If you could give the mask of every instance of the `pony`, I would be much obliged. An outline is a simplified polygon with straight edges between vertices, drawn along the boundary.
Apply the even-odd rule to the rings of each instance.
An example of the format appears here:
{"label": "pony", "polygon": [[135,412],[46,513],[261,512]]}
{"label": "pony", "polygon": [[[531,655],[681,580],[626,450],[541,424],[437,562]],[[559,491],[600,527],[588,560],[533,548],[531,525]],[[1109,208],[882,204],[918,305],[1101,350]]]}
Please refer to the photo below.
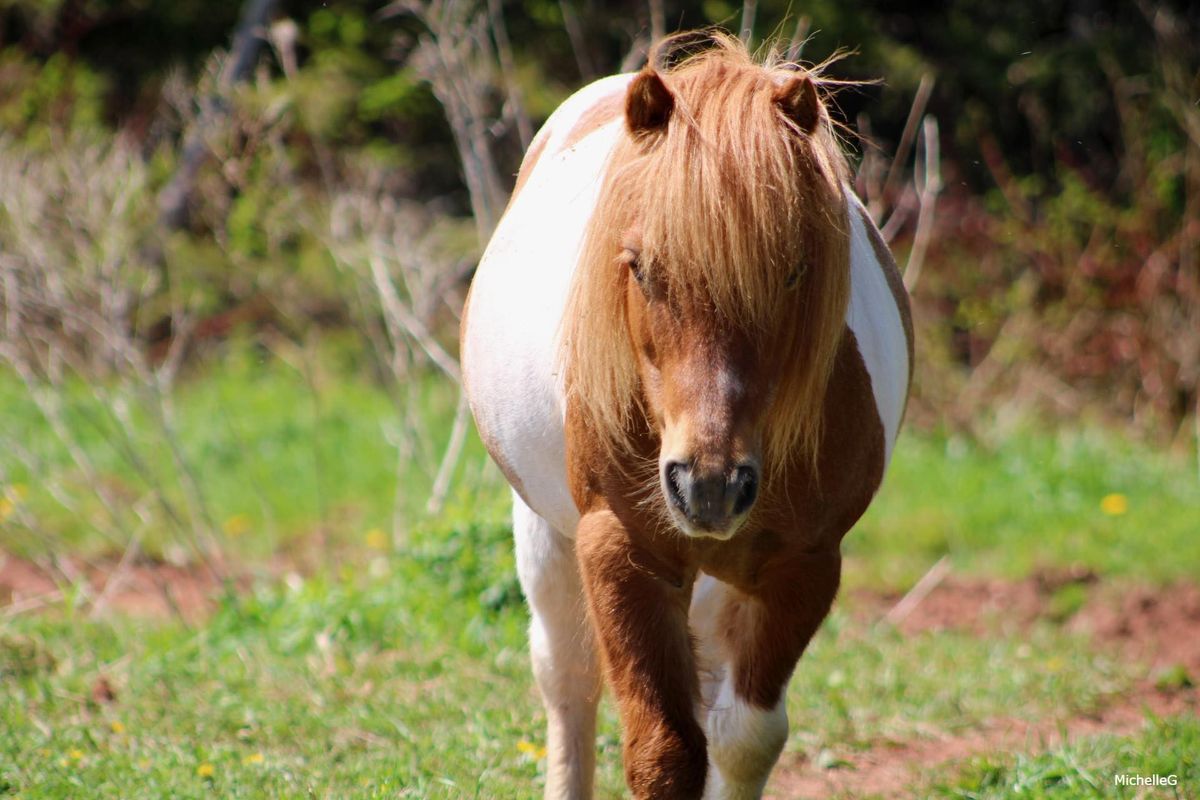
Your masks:
{"label": "pony", "polygon": [[592,796],[597,702],[606,683],[620,711],[625,779],[634,798],[758,798],[787,738],[786,687],[800,656],[832,605],[841,577],[840,541],[864,512],[883,480],[906,405],[914,356],[909,304],[894,259],[848,183],[848,168],[825,101],[828,84],[815,69],[751,56],[736,38],[708,32],[701,47],[694,36],[667,37],[641,72],[606,77],[578,91],[554,112],[524,155],[512,198],[480,262],[464,310],[460,346],[465,390],[481,439],[512,487],[517,572],[529,606],[531,662],[548,721],[546,798],[584,798]]}

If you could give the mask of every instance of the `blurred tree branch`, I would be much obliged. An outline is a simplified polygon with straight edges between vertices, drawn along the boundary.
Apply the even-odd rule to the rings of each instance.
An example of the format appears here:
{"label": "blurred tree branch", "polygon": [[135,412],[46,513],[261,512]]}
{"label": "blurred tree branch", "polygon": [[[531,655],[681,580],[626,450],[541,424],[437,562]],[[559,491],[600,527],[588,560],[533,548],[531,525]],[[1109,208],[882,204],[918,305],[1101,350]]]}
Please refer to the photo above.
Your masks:
{"label": "blurred tree branch", "polygon": [[199,171],[209,154],[207,139],[210,129],[219,124],[221,119],[228,114],[228,102],[224,95],[234,85],[247,77],[255,63],[270,20],[279,4],[279,0],[246,0],[240,21],[234,35],[230,55],[220,75],[216,93],[201,100],[201,112],[192,128],[186,135],[179,167],[172,179],[159,195],[160,219],[168,229],[179,229],[187,224],[189,203]]}

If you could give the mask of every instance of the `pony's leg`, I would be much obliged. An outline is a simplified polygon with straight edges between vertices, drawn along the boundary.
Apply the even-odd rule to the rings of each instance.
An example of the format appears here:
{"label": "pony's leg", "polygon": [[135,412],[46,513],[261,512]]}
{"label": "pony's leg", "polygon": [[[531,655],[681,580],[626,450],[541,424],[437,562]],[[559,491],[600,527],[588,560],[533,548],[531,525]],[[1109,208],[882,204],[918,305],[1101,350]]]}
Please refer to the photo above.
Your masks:
{"label": "pony's leg", "polygon": [[691,610],[692,626],[700,651],[710,665],[701,673],[709,676],[703,715],[708,741],[709,768],[705,800],[748,800],[759,798],[787,739],[786,687],[797,660],[829,610],[840,579],[840,556],[836,553],[805,554],[791,561],[791,569],[777,571],[775,580],[767,579],[753,597],[706,575],[698,583]]}
{"label": "pony's leg", "polygon": [[697,800],[703,791],[707,766],[705,736],[696,718],[699,690],[687,620],[690,580],[679,562],[669,563],[637,542],[611,512],[605,509],[586,513],[578,526],[577,551],[588,602],[588,612],[602,652],[606,673],[619,708],[622,723],[625,778],[633,796],[639,800]]}
{"label": "pony's leg", "polygon": [[699,717],[707,732],[709,767],[704,797],[713,799],[758,798],[786,740],[788,727],[786,712],[782,699],[770,708],[760,708],[738,696],[733,687],[733,654],[728,650],[733,643],[723,628],[740,599],[737,590],[709,575],[701,575],[696,584],[689,613],[691,630],[696,639],[703,702]]}
{"label": "pony's leg", "polygon": [[534,675],[542,697],[548,720],[546,798],[556,800],[585,800],[592,797],[595,756],[596,711],[601,689],[600,672],[592,634],[587,622],[581,583],[573,543],[528,507],[514,491],[513,517],[518,576],[531,611],[530,648]]}

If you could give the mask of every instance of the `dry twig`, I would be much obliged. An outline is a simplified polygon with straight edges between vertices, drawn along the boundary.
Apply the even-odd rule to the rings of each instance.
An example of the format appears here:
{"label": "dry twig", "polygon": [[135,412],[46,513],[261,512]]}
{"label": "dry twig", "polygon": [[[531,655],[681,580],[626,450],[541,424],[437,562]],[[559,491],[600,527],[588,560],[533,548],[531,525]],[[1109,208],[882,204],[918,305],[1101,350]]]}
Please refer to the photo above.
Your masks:
{"label": "dry twig", "polygon": [[937,588],[949,573],[951,568],[948,556],[943,555],[907,593],[883,616],[882,621],[896,627],[912,613],[923,600]]}

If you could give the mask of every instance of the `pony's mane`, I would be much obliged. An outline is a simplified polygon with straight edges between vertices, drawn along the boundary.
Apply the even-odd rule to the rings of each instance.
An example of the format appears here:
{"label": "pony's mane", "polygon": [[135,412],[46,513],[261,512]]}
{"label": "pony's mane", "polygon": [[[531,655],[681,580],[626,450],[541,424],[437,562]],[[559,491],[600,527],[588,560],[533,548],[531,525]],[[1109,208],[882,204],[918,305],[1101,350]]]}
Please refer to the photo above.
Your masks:
{"label": "pony's mane", "polygon": [[[764,429],[764,467],[776,472],[798,456],[815,460],[827,384],[843,333],[849,293],[849,243],[843,183],[849,172],[829,115],[822,107],[817,127],[807,135],[781,109],[774,92],[788,81],[805,74],[821,87],[820,70],[782,62],[775,53],[757,62],[738,39],[722,34],[708,34],[705,48],[658,72],[676,99],[666,130],[646,136],[623,136],[610,155],[596,209],[588,226],[561,331],[561,371],[568,394],[600,441],[615,451],[628,451],[635,427],[633,414],[643,413],[635,355],[626,330],[626,273],[618,264],[624,237],[634,224],[641,233],[640,266],[682,300],[712,309],[718,323],[746,331],[778,366],[778,383]],[[670,38],[655,48],[659,54],[671,48]]]}

